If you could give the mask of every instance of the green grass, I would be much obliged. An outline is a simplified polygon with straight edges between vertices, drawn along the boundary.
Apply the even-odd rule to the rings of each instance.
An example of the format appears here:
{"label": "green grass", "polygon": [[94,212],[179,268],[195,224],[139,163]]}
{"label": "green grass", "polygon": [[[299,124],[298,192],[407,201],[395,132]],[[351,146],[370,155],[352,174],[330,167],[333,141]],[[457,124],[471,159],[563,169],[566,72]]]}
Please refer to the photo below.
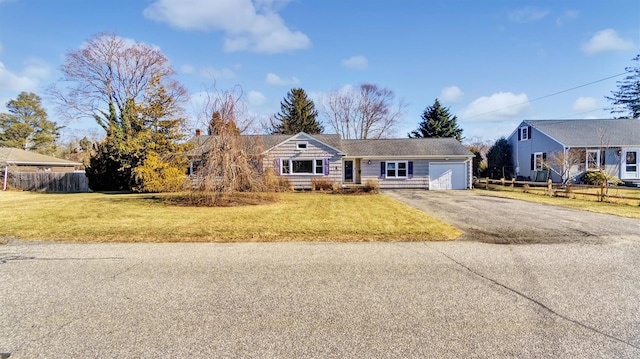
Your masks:
{"label": "green grass", "polygon": [[453,227],[383,195],[341,195],[317,193],[283,193],[277,202],[263,205],[218,208],[177,206],[166,203],[163,195],[86,193],[78,194],[53,194],[9,191],[0,193],[0,237],[11,237],[23,240],[41,240],[87,242],[255,242],[278,241],[411,241],[452,240],[463,234]]}
{"label": "green grass", "polygon": [[522,200],[531,202],[549,204],[569,208],[588,211],[613,215],[630,218],[640,219],[640,206],[621,203],[595,202],[591,199],[570,198],[560,197],[552,197],[541,194],[529,193],[523,193],[521,190],[515,191],[508,188],[494,190],[474,189],[475,192],[482,195],[492,196]]}

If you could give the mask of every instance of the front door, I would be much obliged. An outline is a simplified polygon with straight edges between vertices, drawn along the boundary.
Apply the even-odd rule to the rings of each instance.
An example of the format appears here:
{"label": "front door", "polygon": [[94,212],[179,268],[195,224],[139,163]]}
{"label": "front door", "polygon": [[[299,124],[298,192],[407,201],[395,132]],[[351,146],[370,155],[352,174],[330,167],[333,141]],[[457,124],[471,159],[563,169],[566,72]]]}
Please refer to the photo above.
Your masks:
{"label": "front door", "polygon": [[354,162],[353,160],[345,160],[344,163],[344,182],[347,183],[353,183],[354,178],[354,174],[353,170]]}
{"label": "front door", "polygon": [[639,165],[640,159],[638,155],[639,154],[637,150],[627,150],[625,156],[625,165],[623,169],[624,173],[623,178],[628,179],[632,179],[639,178]]}

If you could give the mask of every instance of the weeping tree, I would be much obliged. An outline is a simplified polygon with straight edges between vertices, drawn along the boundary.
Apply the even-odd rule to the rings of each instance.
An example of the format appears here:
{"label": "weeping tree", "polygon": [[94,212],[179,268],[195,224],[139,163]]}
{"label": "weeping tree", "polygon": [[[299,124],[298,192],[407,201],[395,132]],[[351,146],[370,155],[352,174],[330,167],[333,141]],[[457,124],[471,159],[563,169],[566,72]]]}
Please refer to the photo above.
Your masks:
{"label": "weeping tree", "polygon": [[[259,136],[243,136],[236,123],[249,123],[245,104],[236,91],[226,91],[210,97],[206,108],[201,112],[207,116],[212,113],[209,125],[209,135],[201,145],[194,151],[201,153],[201,159],[196,169],[192,189],[189,200],[192,204],[220,206],[238,200],[238,192],[253,193],[275,192],[277,183],[273,173],[262,171],[263,151],[264,147],[261,142]],[[243,196],[244,201],[248,198],[267,198],[263,195]]]}

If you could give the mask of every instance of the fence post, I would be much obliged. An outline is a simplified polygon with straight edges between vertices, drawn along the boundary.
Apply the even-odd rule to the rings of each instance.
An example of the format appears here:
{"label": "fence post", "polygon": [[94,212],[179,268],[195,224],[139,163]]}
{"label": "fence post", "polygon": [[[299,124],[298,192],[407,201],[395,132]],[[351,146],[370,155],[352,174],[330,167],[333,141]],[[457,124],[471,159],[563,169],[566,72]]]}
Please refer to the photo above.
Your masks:
{"label": "fence post", "polygon": [[601,185],[600,192],[600,200],[601,202],[605,200],[605,196],[607,183],[605,179]]}
{"label": "fence post", "polygon": [[547,193],[549,196],[553,196],[553,183],[551,179],[548,179],[547,184]]}
{"label": "fence post", "polygon": [[486,177],[485,188],[485,190],[488,190],[489,188],[489,177]]}
{"label": "fence post", "polygon": [[501,180],[501,184],[504,188],[505,184],[505,178],[501,178],[500,182]]}
{"label": "fence post", "polygon": [[511,187],[514,188],[515,186],[515,178],[512,178],[511,181]]}

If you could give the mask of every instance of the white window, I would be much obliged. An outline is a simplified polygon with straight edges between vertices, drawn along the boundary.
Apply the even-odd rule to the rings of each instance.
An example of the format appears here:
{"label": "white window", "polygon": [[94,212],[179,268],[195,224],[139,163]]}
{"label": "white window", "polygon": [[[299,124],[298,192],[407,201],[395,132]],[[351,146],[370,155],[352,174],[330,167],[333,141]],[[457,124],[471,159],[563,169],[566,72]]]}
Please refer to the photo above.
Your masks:
{"label": "white window", "polygon": [[284,174],[289,174],[290,172],[290,164],[289,160],[282,160],[281,167],[281,173]]}
{"label": "white window", "polygon": [[598,150],[586,150],[586,170],[589,171],[596,171],[600,169],[600,151]]}
{"label": "white window", "polygon": [[398,161],[396,162],[386,162],[386,178],[407,178],[408,162],[406,161]]}
{"label": "white window", "polygon": [[521,141],[527,140],[530,139],[529,127],[527,126],[523,126],[525,127],[520,127],[520,137]]}
{"label": "white window", "polygon": [[297,150],[307,150],[308,146],[308,143],[306,142],[297,142],[296,145]]}
{"label": "white window", "polygon": [[637,172],[638,168],[637,161],[637,151],[627,151],[626,154],[626,163],[625,168],[626,172]]}
{"label": "white window", "polygon": [[283,159],[281,162],[281,174],[306,175],[319,175],[324,174],[324,159]]}

